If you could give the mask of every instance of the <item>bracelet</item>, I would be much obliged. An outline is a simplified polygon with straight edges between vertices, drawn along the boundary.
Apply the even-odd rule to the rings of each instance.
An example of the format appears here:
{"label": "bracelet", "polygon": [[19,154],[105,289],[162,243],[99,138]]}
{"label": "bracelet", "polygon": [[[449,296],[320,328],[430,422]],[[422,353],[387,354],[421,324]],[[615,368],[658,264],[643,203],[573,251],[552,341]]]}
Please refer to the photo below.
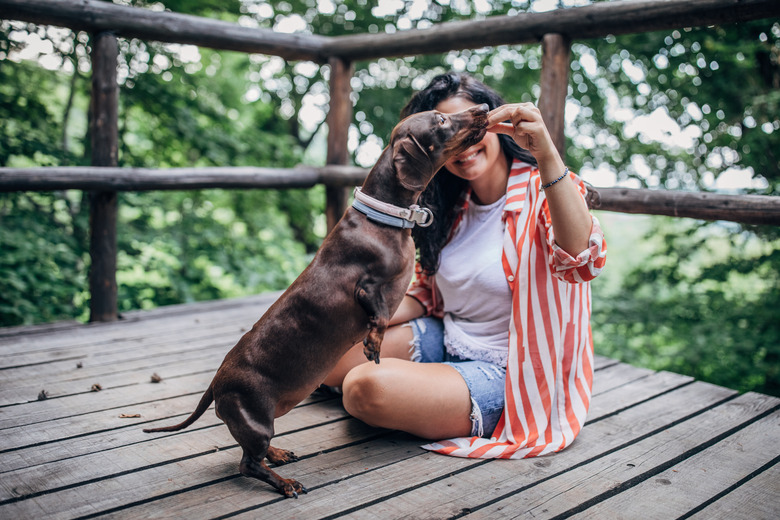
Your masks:
{"label": "bracelet", "polygon": [[559,177],[553,181],[549,183],[545,184],[541,186],[541,190],[545,190],[549,188],[561,180],[569,174],[569,170],[568,167],[565,167],[564,173]]}

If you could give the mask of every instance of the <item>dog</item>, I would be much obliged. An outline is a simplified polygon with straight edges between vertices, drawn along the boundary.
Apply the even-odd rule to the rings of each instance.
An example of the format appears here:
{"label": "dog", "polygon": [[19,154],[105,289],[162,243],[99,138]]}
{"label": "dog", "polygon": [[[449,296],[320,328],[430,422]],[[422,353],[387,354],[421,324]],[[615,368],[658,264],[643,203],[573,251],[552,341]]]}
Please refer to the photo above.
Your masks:
{"label": "dog", "polygon": [[[294,479],[282,478],[267,466],[265,458],[277,466],[297,460],[294,453],[269,445],[274,433],[274,419],[285,414],[315,390],[344,354],[362,339],[367,360],[379,363],[380,347],[389,319],[400,304],[413,275],[415,250],[410,230],[411,222],[429,224],[433,214],[414,205],[421,192],[445,162],[480,141],[486,133],[488,106],[483,104],[455,114],[445,114],[435,111],[422,112],[405,118],[394,128],[388,145],[356,194],[365,204],[357,203],[348,209],[323,242],[311,263],[281,296],[227,354],[196,408],[186,420],[177,425],[143,430],[148,433],[178,431],[194,423],[214,401],[216,414],[225,424],[244,452],[239,467],[241,474],[267,482],[288,499],[308,491]],[[401,209],[400,225],[389,224],[381,211],[366,209],[365,205]]]}

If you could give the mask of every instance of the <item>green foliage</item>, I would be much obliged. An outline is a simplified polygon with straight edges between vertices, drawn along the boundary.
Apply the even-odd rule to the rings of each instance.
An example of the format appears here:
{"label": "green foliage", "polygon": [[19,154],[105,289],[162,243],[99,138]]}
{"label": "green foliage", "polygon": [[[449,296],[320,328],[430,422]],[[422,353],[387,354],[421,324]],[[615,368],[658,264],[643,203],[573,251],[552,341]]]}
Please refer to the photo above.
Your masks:
{"label": "green foliage", "polygon": [[593,320],[594,338],[601,354],[620,358],[636,365],[688,374],[700,379],[744,391],[752,390],[780,396],[780,330],[777,319],[777,310],[780,305],[780,238],[775,231],[773,240],[762,240],[750,233],[740,232],[733,226],[714,226],[688,221],[683,223],[667,217],[655,217],[643,245],[653,256],[634,251],[638,256],[618,286],[609,288],[594,283]]}
{"label": "green foliage", "polygon": [[[752,168],[756,178],[768,181],[765,193],[776,193],[780,184],[780,157],[776,154],[777,133],[780,128],[780,61],[780,24],[765,20],[730,25],[649,33],[607,38],[574,45],[572,98],[580,109],[574,123],[577,133],[570,154],[577,163],[594,167],[607,163],[618,173],[618,180],[633,178],[643,186],[674,189],[709,190],[721,174],[732,168]],[[670,118],[664,136],[654,139],[642,128],[641,119],[660,114]],[[583,66],[589,58],[597,64],[595,70]],[[647,164],[647,171],[637,167],[638,156]],[[674,124],[679,126],[681,132],[675,133]]]}
{"label": "green foliage", "polygon": [[120,203],[120,215],[118,273],[120,311],[191,301],[234,297],[286,287],[306,265],[308,258],[304,244],[296,240],[287,215],[277,209],[289,198],[299,198],[295,192],[203,190],[167,193],[123,194]]}
{"label": "green foliage", "polygon": [[[188,73],[184,64],[176,66],[174,57],[160,49],[146,47],[152,66],[142,72],[138,71],[127,79],[120,93],[121,110],[120,125],[122,148],[120,163],[130,166],[165,167],[231,165],[235,166],[264,165],[291,166],[299,160],[301,151],[292,137],[288,135],[287,126],[270,105],[261,101],[250,103],[243,99],[248,82],[246,78],[249,61],[245,55],[201,51],[201,62]],[[154,66],[155,62],[169,65],[165,68]]]}
{"label": "green foliage", "polygon": [[25,62],[14,64],[0,59],[0,137],[0,166],[7,166],[13,161],[27,160],[32,164],[47,166],[68,162],[73,159],[62,147],[62,128],[58,115],[53,112],[52,94],[60,85],[61,78],[32,64]]}
{"label": "green foliage", "polygon": [[[88,262],[87,211],[80,192],[47,193],[0,193],[0,326],[84,317],[87,298],[86,266]],[[67,96],[68,86],[84,86],[77,75],[71,76],[46,70],[29,61],[14,63],[5,59],[0,59],[0,166],[44,166],[77,164],[79,159],[66,132],[66,107],[74,100]],[[0,58],[22,48],[20,44],[8,38],[8,27],[0,29]]]}
{"label": "green foliage", "polygon": [[52,321],[80,317],[84,315],[84,304],[87,298],[85,264],[87,260],[87,250],[83,236],[86,231],[87,219],[81,206],[81,194],[75,191],[64,193],[40,193],[0,194],[0,324],[5,325],[28,323],[32,321]]}

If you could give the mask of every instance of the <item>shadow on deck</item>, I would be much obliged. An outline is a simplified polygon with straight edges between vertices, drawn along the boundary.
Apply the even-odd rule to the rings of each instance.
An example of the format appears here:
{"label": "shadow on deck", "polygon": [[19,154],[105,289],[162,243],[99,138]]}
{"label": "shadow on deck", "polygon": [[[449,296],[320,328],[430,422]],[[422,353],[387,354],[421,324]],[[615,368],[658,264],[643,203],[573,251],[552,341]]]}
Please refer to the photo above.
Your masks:
{"label": "shadow on deck", "polygon": [[[584,429],[572,447],[554,456],[516,461],[490,461],[451,458],[420,450],[421,440],[405,434],[369,427],[347,416],[337,398],[315,394],[276,422],[276,445],[294,450],[302,459],[278,471],[301,481],[311,491],[297,500],[285,500],[264,483],[238,476],[239,450],[222,423],[209,411],[191,428],[172,434],[144,435],[141,428],[169,424],[191,413],[227,350],[277,297],[278,293],[237,300],[192,304],[129,314],[119,323],[87,325],[63,324],[0,330],[0,518],[229,518],[499,518],[524,516],[538,518],[780,518],[780,399],[754,393],[742,394],[680,375],[637,368],[597,356],[592,406]],[[150,381],[155,373],[163,379],[157,383]],[[49,399],[36,399],[44,389]]]}

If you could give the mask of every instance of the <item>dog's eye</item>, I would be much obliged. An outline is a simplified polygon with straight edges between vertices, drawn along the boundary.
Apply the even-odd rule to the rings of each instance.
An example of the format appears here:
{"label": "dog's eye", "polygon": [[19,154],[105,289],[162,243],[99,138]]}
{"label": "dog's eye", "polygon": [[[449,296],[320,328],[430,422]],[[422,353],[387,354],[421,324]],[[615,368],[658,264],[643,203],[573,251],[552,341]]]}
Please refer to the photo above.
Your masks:
{"label": "dog's eye", "polygon": [[442,125],[445,123],[445,119],[441,114],[437,114],[438,122],[441,126]]}

